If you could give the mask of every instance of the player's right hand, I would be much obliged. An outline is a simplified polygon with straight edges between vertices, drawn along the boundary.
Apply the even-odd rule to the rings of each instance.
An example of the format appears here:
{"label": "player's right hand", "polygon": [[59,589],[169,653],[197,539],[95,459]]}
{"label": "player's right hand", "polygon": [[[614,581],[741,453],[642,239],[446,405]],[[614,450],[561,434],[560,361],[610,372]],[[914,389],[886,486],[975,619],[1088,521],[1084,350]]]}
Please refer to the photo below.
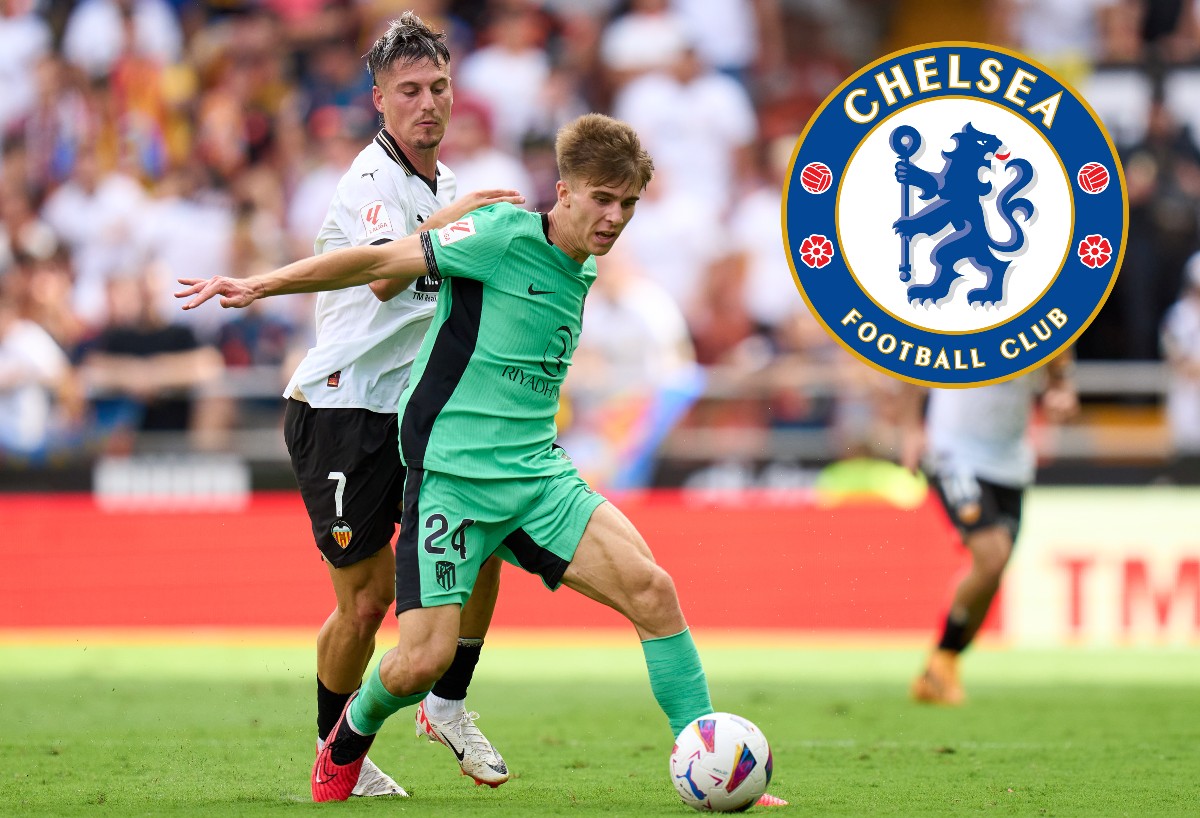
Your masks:
{"label": "player's right hand", "polygon": [[177,279],[178,283],[185,286],[186,289],[174,293],[176,298],[185,298],[195,296],[192,300],[183,305],[182,310],[194,309],[215,296],[222,296],[220,303],[223,308],[240,308],[248,306],[258,298],[257,288],[249,284],[246,280],[229,278],[224,276],[216,276],[209,279]]}

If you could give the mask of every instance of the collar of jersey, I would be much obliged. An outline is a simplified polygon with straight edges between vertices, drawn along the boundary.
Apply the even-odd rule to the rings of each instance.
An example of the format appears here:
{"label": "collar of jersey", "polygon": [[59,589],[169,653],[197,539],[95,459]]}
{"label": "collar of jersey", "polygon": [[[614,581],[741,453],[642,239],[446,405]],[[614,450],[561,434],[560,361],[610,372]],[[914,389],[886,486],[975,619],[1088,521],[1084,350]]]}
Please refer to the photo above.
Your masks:
{"label": "collar of jersey", "polygon": [[577,273],[582,270],[586,261],[582,263],[577,261],[566,253],[551,240],[550,235],[550,223],[548,211],[539,214],[541,218],[542,231],[546,242],[555,250],[558,257],[572,272]]}
{"label": "collar of jersey", "polygon": [[418,172],[408,159],[392,136],[385,129],[381,129],[374,140],[387,154],[391,159],[401,166],[407,176],[416,176],[424,181],[436,195],[437,183],[436,176],[440,176],[440,168],[435,171],[435,178],[431,179],[424,176]]}

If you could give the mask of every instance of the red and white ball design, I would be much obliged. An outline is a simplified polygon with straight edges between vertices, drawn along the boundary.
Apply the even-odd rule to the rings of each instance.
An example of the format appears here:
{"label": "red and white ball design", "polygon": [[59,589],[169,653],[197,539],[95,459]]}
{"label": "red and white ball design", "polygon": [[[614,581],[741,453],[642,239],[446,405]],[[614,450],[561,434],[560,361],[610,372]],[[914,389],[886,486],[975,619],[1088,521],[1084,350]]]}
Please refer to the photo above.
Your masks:
{"label": "red and white ball design", "polygon": [[1097,162],[1089,162],[1081,167],[1077,175],[1078,184],[1084,191],[1090,194],[1099,194],[1109,186],[1110,176],[1108,169],[1102,164]]}
{"label": "red and white ball design", "polygon": [[832,181],[832,172],[828,166],[820,162],[811,162],[804,167],[800,175],[801,186],[808,192],[815,194],[823,193],[831,187]]}

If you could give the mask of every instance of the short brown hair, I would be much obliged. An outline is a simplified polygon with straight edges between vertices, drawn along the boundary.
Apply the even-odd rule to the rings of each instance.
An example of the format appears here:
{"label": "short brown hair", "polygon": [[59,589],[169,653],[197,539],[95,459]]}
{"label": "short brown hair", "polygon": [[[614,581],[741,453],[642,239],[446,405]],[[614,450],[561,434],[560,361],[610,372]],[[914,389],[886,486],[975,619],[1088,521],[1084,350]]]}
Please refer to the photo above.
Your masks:
{"label": "short brown hair", "polygon": [[406,11],[399,19],[391,21],[387,32],[378,38],[365,56],[373,83],[377,81],[378,74],[387,71],[395,64],[406,65],[428,60],[440,68],[450,62],[450,53],[446,44],[446,34],[433,31],[413,11]]}
{"label": "short brown hair", "polygon": [[578,181],[595,185],[621,185],[634,182],[644,191],[653,176],[654,168],[652,159],[642,146],[635,130],[628,124],[601,114],[592,113],[582,116],[563,126],[558,132],[555,149],[560,178],[567,182]]}

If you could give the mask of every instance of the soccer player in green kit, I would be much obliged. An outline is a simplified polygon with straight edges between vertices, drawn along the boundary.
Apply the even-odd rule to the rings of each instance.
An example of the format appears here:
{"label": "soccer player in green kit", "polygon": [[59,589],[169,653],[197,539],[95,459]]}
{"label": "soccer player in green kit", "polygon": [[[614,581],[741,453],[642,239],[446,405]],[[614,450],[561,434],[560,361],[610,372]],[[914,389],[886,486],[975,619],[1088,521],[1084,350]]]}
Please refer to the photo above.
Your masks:
{"label": "soccer player in green kit", "polygon": [[372,740],[389,715],[419,702],[454,657],[461,610],[482,562],[494,552],[537,576],[551,589],[564,585],[619,611],[634,625],[644,649],[652,690],[675,736],[694,718],[713,711],[705,675],[670,576],[656,564],[646,543],[626,517],[585,483],[571,462],[554,444],[559,392],[579,338],[585,297],[596,275],[595,256],[607,253],[620,235],[653,173],[653,163],[630,126],[599,114],[587,114],[562,127],[555,142],[560,176],[555,206],[544,216],[504,204],[485,207],[446,227],[379,246],[354,247],[299,261],[273,272],[247,279],[181,280],[188,310],[219,294],[224,307],[242,307],[268,295],[336,289],[384,278],[407,280],[425,274],[444,277],[435,314],[400,405],[400,448],[408,473],[404,491],[403,526],[397,548],[398,645],[387,652],[347,707],[313,767],[314,801],[347,799]]}

